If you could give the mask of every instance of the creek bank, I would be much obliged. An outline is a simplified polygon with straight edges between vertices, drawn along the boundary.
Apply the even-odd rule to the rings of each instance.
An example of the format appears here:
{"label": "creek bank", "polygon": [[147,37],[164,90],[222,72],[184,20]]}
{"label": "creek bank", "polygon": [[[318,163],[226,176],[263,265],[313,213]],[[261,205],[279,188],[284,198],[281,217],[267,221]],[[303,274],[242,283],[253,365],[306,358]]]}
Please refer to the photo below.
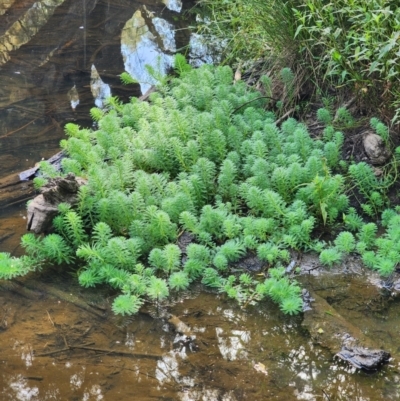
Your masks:
{"label": "creek bank", "polygon": [[305,255],[300,265],[301,274],[298,278],[303,287],[307,289],[306,295],[307,301],[302,325],[307,329],[313,342],[329,350],[331,354],[356,368],[368,371],[374,371],[389,361],[392,353],[397,352],[382,350],[387,347],[382,341],[375,341],[371,337],[372,333],[366,333],[361,329],[364,317],[368,314],[382,315],[391,300],[375,272],[364,269],[358,259],[349,257],[341,266],[327,270],[320,266],[317,256],[311,254]]}

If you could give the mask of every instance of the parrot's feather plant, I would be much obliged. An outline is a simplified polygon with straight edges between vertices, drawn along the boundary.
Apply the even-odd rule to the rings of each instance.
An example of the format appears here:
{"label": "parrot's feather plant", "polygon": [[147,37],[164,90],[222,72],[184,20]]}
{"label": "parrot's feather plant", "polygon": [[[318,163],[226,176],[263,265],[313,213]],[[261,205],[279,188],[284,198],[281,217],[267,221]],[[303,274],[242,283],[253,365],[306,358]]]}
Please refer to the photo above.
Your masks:
{"label": "parrot's feather plant", "polygon": [[[27,255],[17,259],[8,254],[0,254],[0,278],[9,279],[50,263],[74,263],[78,268],[79,283],[86,288],[105,283],[120,291],[111,308],[118,314],[134,314],[145,301],[160,302],[173,292],[187,289],[194,280],[221,291],[245,306],[269,297],[279,304],[284,313],[295,314],[302,310],[301,290],[297,282],[285,276],[284,266],[290,262],[289,249],[319,251],[322,264],[332,265],[351,252],[359,252],[366,264],[388,275],[400,261],[400,217],[396,210],[384,210],[383,220],[387,230],[383,237],[376,239],[377,226],[373,223],[366,224],[354,208],[349,207],[350,178],[374,216],[385,209],[389,176],[380,181],[365,163],[353,164],[344,176],[339,170],[343,134],[334,128],[328,111],[320,110],[317,115],[327,126],[322,137],[317,140],[311,138],[305,125],[290,117],[277,127],[274,112],[263,109],[267,100],[240,80],[234,84],[232,70],[228,67],[204,66],[194,70],[178,55],[175,70],[178,76],[162,83],[162,91],[151,93],[149,103],[133,98],[125,105],[114,98],[109,99],[107,112],[94,108],[91,113],[98,129],[86,129],[70,123],[65,126],[67,137],[60,144],[69,157],[63,160],[63,173],[73,173],[87,178],[88,184],[80,188],[77,206],[61,204],[54,224],[55,233],[43,237],[27,234],[21,239]],[[264,267],[265,275],[233,274],[232,266],[250,253],[258,256]],[[345,228],[329,246],[316,238],[315,229],[324,227]],[[179,245],[179,239],[184,231],[194,239],[184,250]],[[382,124],[374,120],[372,124],[385,134]],[[289,80],[291,72],[286,69],[281,73]],[[47,169],[45,180],[54,173]]]}

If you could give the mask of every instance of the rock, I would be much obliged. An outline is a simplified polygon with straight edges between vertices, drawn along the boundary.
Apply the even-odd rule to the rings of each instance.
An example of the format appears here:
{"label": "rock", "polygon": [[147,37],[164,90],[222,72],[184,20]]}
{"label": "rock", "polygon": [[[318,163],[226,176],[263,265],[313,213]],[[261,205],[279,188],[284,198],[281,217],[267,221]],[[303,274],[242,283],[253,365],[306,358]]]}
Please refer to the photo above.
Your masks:
{"label": "rock", "polygon": [[378,368],[383,364],[388,362],[390,358],[390,354],[386,351],[375,349],[371,350],[361,347],[353,346],[349,345],[349,346],[344,345],[341,351],[336,354],[335,356],[349,363],[353,366],[357,368],[362,369],[369,371],[374,371]]}
{"label": "rock", "polygon": [[364,148],[367,155],[371,163],[377,165],[384,164],[388,160],[391,155],[390,150],[386,146],[382,138],[378,135],[371,132],[367,132],[364,136],[363,141]]}
{"label": "rock", "polygon": [[106,99],[111,96],[111,89],[109,85],[103,82],[94,64],[93,64],[91,68],[91,77],[90,86],[92,94],[95,100],[95,104],[97,108],[103,109],[106,104]]}
{"label": "rock", "polygon": [[41,194],[34,198],[28,206],[28,210],[27,229],[36,233],[40,233],[48,231],[51,227],[53,218],[58,214],[58,207],[59,203],[68,203],[72,205],[76,204],[78,199],[77,194],[80,186],[86,184],[86,180],[81,178],[77,178],[71,173],[64,177],[58,177],[50,180],[45,186],[41,188]]}

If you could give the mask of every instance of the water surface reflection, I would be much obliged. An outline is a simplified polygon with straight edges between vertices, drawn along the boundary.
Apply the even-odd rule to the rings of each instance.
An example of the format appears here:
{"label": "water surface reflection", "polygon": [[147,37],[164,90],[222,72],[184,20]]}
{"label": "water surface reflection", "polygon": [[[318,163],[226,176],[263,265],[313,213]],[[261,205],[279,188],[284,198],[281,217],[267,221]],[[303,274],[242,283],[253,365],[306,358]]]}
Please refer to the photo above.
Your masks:
{"label": "water surface reflection", "polygon": [[[6,400],[124,400],[132,398],[143,400],[157,399],[190,400],[277,400],[281,401],[300,400],[357,400],[374,401],[380,399],[396,400],[399,396],[399,376],[394,362],[373,376],[357,371],[336,360],[324,349],[314,345],[301,327],[301,317],[287,319],[273,304],[265,303],[249,310],[243,310],[216,294],[202,292],[192,299],[183,299],[167,308],[195,332],[198,351],[192,352],[165,319],[152,317],[146,314],[121,319],[113,317],[109,309],[108,294],[79,290],[74,279],[67,274],[58,272],[57,276],[46,275],[41,278],[50,285],[78,294],[93,304],[108,308],[107,316],[101,318],[64,301],[41,294],[41,298],[33,302],[13,293],[3,286],[0,298],[3,309],[0,314],[0,320],[6,323],[0,332],[1,371],[0,376],[0,398]],[[395,339],[388,347],[399,347],[399,340]]]}

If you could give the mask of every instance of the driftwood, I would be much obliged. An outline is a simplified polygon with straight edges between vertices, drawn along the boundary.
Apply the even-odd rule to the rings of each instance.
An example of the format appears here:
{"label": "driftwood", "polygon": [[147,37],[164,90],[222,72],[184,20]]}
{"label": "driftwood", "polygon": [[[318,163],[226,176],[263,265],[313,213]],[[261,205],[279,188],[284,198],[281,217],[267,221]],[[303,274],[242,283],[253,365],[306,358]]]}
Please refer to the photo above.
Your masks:
{"label": "driftwood", "polygon": [[31,289],[27,287],[23,284],[14,280],[1,280],[0,283],[0,289],[4,291],[10,291],[17,294],[22,297],[31,300],[38,300],[42,298],[43,294],[37,291]]}
{"label": "driftwood", "polygon": [[41,188],[41,194],[34,198],[34,200],[29,204],[28,208],[27,229],[36,233],[43,233],[52,228],[52,220],[58,213],[58,205],[63,202],[73,205],[77,203],[78,197],[78,192],[80,187],[88,182],[82,178],[76,177],[71,173],[64,177],[58,177],[50,180],[45,186]]}
{"label": "driftwood", "polygon": [[141,353],[122,351],[110,349],[99,348],[86,346],[82,345],[78,346],[68,345],[68,343],[66,347],[60,349],[34,355],[37,357],[42,357],[51,356],[60,353],[67,352],[73,350],[83,350],[90,351],[99,352],[111,355],[115,355],[131,357],[136,358],[142,358],[159,359],[163,356],[160,354],[155,354]]}
{"label": "driftwood", "polygon": [[35,192],[32,181],[21,181],[18,174],[12,174],[8,176],[0,179],[0,208],[3,209],[12,205],[25,202],[32,198],[34,196]]}

